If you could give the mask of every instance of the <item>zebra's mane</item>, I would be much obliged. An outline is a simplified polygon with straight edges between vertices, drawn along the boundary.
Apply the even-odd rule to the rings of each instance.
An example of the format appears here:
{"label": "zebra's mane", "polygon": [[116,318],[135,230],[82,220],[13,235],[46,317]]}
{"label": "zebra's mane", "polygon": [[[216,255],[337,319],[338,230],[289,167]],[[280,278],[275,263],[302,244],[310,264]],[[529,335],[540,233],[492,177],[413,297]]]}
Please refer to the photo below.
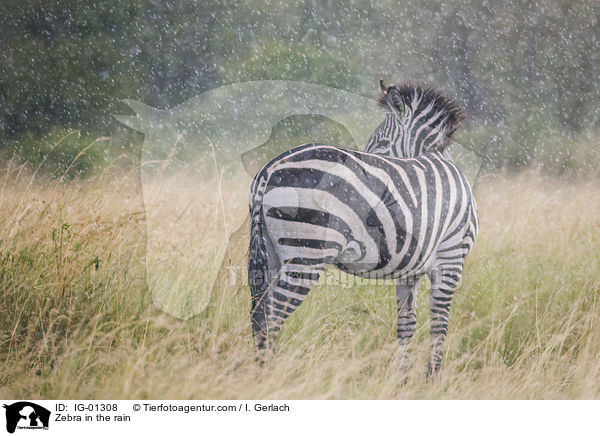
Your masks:
{"label": "zebra's mane", "polygon": [[436,128],[440,123],[445,123],[442,127],[445,132],[446,139],[441,145],[442,150],[448,145],[456,130],[465,118],[465,112],[461,106],[440,90],[424,87],[416,84],[409,83],[400,85],[391,85],[385,89],[382,83],[382,93],[378,99],[378,104],[384,109],[389,111],[393,110],[403,116],[409,115],[414,119],[422,112],[427,110],[429,112],[419,121],[424,122],[428,119],[436,115],[441,114],[437,118],[429,127],[432,129]]}

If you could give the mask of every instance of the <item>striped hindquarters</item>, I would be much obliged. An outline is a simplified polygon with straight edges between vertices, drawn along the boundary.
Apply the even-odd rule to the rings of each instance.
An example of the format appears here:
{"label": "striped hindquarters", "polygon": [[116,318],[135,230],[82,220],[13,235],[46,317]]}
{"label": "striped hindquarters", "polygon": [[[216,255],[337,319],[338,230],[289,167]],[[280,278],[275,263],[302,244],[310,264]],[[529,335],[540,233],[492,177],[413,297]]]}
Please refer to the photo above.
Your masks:
{"label": "striped hindquarters", "polygon": [[[302,266],[320,266],[333,263],[343,270],[354,274],[371,277],[394,277],[423,272],[430,268],[438,249],[448,248],[465,234],[473,203],[471,191],[464,177],[454,165],[437,152],[410,159],[393,158],[318,144],[308,144],[291,150],[276,158],[268,164],[254,181],[251,195],[251,211],[256,214],[256,205],[252,205],[257,191],[261,192],[261,213],[269,235],[282,263],[301,265],[296,272],[302,273]],[[476,235],[476,220],[470,224]]]}

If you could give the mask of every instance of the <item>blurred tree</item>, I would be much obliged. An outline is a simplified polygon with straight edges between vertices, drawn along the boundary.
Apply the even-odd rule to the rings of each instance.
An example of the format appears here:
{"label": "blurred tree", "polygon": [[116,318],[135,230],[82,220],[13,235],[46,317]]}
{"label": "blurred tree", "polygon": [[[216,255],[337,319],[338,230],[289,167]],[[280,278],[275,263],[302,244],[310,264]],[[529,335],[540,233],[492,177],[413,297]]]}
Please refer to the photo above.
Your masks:
{"label": "blurred tree", "polygon": [[537,155],[546,135],[558,135],[565,140],[599,128],[600,78],[600,1],[538,0],[534,3],[523,0],[510,0],[504,3],[431,0],[382,1],[375,3],[365,0],[336,0],[293,2],[281,0],[226,1],[148,0],[76,2],[71,0],[4,0],[0,5],[0,139],[42,135],[57,126],[102,135],[115,127],[110,113],[123,111],[117,100],[130,97],[161,108],[172,107],[208,89],[228,83],[250,80],[281,79],[314,82],[374,96],[379,77],[392,81],[413,79],[445,89],[466,105],[470,120],[463,131],[473,147],[492,148],[496,165],[527,166]]}

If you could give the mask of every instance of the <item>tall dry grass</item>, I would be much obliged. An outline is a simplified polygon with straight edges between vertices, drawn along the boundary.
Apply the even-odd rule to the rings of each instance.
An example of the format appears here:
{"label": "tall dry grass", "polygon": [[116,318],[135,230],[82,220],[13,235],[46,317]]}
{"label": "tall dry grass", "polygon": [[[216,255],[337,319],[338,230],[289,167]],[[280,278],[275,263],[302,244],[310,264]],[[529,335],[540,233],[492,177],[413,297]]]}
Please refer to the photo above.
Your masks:
{"label": "tall dry grass", "polygon": [[[209,224],[209,218],[172,227],[164,236],[176,244],[171,257],[186,267],[172,275],[189,274],[188,288],[196,287],[211,309],[184,321],[159,310],[146,283],[147,219],[142,201],[139,174],[110,171],[86,181],[43,180],[21,167],[9,165],[0,176],[0,397],[27,398],[379,398],[497,398],[600,398],[600,311],[598,305],[600,286],[600,199],[598,182],[561,182],[530,173],[490,176],[478,181],[476,189],[481,225],[480,237],[468,261],[462,286],[454,299],[443,370],[436,382],[426,382],[425,365],[428,354],[428,300],[425,288],[421,289],[418,308],[419,327],[412,348],[414,364],[405,383],[401,383],[395,364],[395,294],[393,286],[363,283],[351,288],[323,279],[283,328],[275,359],[263,370],[255,365],[250,330],[248,289],[228,276],[207,269],[220,267],[206,251],[221,247],[219,232],[236,230],[218,223]],[[202,198],[201,204],[219,209],[219,201],[238,202],[247,197],[243,184],[221,184],[219,189],[202,189],[190,179],[171,179],[172,187]],[[242,226],[235,243],[229,246],[228,257],[233,265],[244,265],[248,232]],[[154,195],[146,200],[161,205],[161,186],[146,186]],[[157,254],[168,252],[160,238],[153,238]],[[168,291],[168,279],[151,287]],[[191,315],[200,306],[190,305]]]}

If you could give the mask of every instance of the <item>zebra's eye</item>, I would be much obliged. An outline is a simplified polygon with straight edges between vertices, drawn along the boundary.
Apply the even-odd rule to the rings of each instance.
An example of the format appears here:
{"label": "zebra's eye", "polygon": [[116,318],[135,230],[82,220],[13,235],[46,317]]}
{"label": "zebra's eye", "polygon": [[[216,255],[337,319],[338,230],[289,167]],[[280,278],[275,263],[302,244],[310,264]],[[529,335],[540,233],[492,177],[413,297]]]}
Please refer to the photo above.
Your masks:
{"label": "zebra's eye", "polygon": [[387,151],[389,147],[390,143],[390,142],[386,140],[379,141],[381,142],[376,143],[373,149],[373,151],[378,151],[380,152]]}

